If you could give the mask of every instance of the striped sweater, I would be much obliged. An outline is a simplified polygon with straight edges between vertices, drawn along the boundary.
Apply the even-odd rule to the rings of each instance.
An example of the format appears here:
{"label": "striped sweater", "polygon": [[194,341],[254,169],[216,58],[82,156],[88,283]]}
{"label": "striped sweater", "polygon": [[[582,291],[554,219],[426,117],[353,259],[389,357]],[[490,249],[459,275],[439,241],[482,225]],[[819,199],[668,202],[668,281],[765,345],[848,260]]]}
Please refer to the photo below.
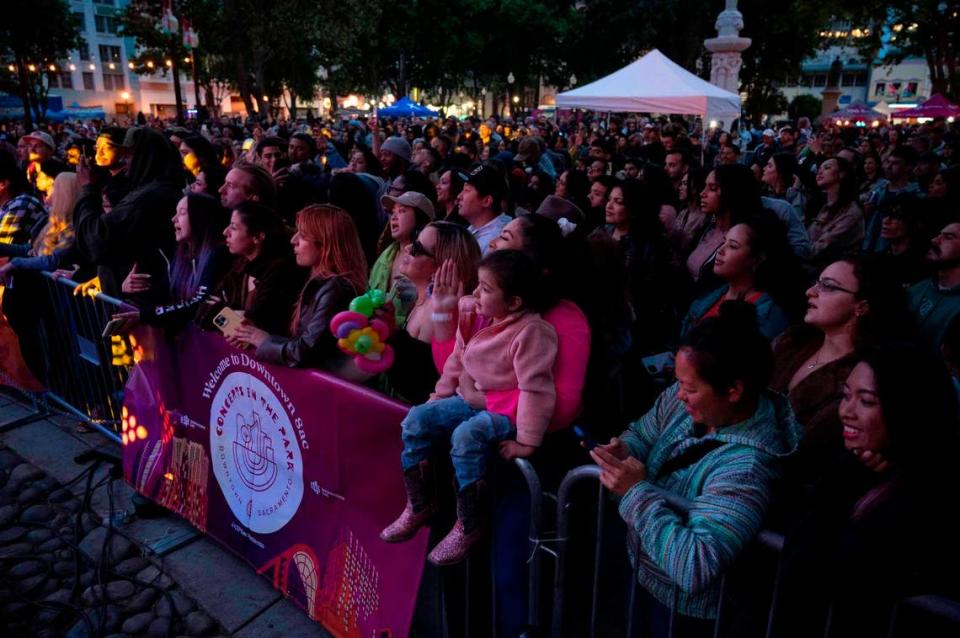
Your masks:
{"label": "striped sweater", "polygon": [[[674,582],[680,586],[678,611],[685,615],[706,619],[716,617],[719,591],[719,577],[760,530],[770,500],[773,482],[780,476],[782,458],[795,451],[802,432],[785,397],[770,392],[761,396],[756,413],[748,419],[699,438],[694,433],[694,422],[677,396],[677,383],[661,393],[652,409],[620,436],[633,456],[646,464],[647,478],[630,489],[620,501],[619,512],[631,530],[631,557],[638,562],[638,582],[667,607],[673,600]],[[665,462],[712,438],[724,442],[687,467],[662,473]],[[659,491],[665,490],[692,501],[688,516],[680,515],[666,504]]]}

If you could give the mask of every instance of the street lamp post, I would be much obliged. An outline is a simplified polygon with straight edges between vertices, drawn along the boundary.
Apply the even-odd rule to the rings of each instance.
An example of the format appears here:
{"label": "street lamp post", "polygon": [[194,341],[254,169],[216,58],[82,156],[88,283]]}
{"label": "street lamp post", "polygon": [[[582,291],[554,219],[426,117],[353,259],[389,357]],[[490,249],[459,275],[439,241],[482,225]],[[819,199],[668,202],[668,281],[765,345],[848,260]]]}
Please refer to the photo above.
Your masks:
{"label": "street lamp post", "polygon": [[505,104],[505,109],[508,114],[512,116],[513,112],[512,105],[511,107],[510,97],[512,86],[515,82],[515,78],[512,72],[509,72],[507,78],[508,87]]}

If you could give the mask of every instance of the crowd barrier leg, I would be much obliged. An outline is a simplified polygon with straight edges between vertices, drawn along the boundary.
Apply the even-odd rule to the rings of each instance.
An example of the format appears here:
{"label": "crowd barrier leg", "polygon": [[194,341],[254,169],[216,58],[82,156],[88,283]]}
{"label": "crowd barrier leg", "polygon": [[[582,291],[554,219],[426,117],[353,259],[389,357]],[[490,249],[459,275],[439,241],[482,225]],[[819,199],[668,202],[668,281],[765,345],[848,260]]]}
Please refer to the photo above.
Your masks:
{"label": "crowd barrier leg", "polygon": [[555,638],[561,638],[562,632],[566,577],[567,554],[569,545],[570,521],[569,511],[571,491],[574,485],[585,480],[599,480],[600,468],[595,465],[584,465],[569,471],[562,481],[558,490],[557,499],[557,552],[554,581],[554,596],[552,614],[551,635]]}
{"label": "crowd barrier leg", "polygon": [[904,620],[905,616],[918,615],[927,620],[935,620],[938,624],[937,630],[945,632],[936,635],[960,635],[960,602],[937,595],[921,595],[905,599],[897,603],[892,610],[887,638],[906,638],[919,635],[918,630],[929,630],[929,627],[922,627],[910,626],[908,621]]}
{"label": "crowd barrier leg", "polygon": [[542,517],[543,495],[541,482],[531,463],[527,459],[517,458],[513,462],[526,481],[530,500],[530,520],[528,541],[530,550],[529,566],[528,603],[528,626],[535,630],[540,626],[540,595],[541,561],[540,544],[542,525]]}
{"label": "crowd barrier leg", "polygon": [[49,401],[77,417],[112,440],[121,443],[120,428],[123,390],[128,373],[128,367],[134,362],[129,341],[117,338],[116,347],[124,351],[119,355],[114,352],[114,345],[102,336],[102,332],[113,314],[131,308],[121,301],[103,294],[78,296],[73,294],[78,283],[62,278],[56,280],[44,272],[48,298],[54,317],[44,325],[43,334],[46,350],[52,361],[45,395]]}

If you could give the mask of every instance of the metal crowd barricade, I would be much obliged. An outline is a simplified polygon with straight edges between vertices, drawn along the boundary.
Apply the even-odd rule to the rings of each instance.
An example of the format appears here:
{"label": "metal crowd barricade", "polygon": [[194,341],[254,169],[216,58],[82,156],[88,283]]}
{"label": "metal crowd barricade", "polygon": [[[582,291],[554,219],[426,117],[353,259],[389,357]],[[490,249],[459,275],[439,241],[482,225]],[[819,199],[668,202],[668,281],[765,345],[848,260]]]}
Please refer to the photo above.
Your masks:
{"label": "metal crowd barricade", "polygon": [[129,337],[103,337],[102,332],[114,313],[132,308],[119,300],[104,294],[73,294],[80,284],[65,278],[54,279],[50,273],[43,273],[51,315],[43,321],[44,350],[49,359],[46,398],[118,443],[121,441],[120,430],[123,391],[130,367],[134,361],[134,346]]}
{"label": "metal crowd barricade", "polygon": [[[603,500],[606,491],[599,482],[600,468],[595,465],[583,465],[568,472],[560,486],[557,497],[557,544],[551,631],[553,638],[563,638],[565,602],[567,584],[567,564],[570,548],[572,489],[579,483],[596,480],[598,484],[598,508],[594,554],[593,586],[589,626],[589,637],[596,636],[601,559],[603,542],[604,513]],[[780,588],[781,566],[779,559],[783,546],[784,536],[768,530],[762,530],[756,540],[760,545],[777,553],[778,558],[773,597],[767,620],[767,634],[769,638],[777,605],[777,596]],[[626,612],[626,636],[633,637],[638,579],[637,568],[635,564],[629,588],[628,605]],[[726,589],[726,574],[720,579],[720,600],[714,627],[714,638],[720,638]],[[661,495],[670,507],[680,513],[687,513],[691,507],[688,500],[662,490]],[[668,633],[670,637],[674,636],[680,590],[679,585],[674,585]]]}

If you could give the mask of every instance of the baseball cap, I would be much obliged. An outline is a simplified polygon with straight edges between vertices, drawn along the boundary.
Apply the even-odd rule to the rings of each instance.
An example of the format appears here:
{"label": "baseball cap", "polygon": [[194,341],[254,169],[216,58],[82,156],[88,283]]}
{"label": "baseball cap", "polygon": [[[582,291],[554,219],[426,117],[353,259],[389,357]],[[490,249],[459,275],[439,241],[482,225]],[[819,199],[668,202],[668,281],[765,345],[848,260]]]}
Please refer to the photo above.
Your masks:
{"label": "baseball cap", "polygon": [[773,129],[767,128],[762,132],[762,136],[767,137],[767,136],[771,137],[775,137],[776,135]]}
{"label": "baseball cap", "polygon": [[467,184],[474,186],[481,196],[493,195],[496,198],[501,198],[507,189],[507,185],[504,175],[494,167],[487,165],[480,165],[468,173],[458,173],[462,180]]}
{"label": "baseball cap", "polygon": [[42,131],[34,131],[22,137],[25,139],[30,139],[38,141],[46,145],[52,150],[56,150],[56,145],[51,135]]}
{"label": "baseball cap", "polygon": [[433,205],[429,199],[421,193],[414,191],[408,191],[396,197],[388,195],[384,195],[381,199],[381,203],[386,211],[392,211],[395,204],[406,205],[420,210],[432,220],[435,220],[435,211]]}

